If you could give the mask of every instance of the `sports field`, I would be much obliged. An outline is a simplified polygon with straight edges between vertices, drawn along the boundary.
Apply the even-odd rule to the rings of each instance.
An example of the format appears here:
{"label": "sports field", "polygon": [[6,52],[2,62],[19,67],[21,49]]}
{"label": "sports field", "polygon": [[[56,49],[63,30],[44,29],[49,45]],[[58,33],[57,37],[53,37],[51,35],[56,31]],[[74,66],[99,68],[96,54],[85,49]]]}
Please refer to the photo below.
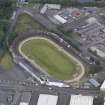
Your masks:
{"label": "sports field", "polygon": [[[73,59],[71,58],[65,53],[61,50],[61,47],[60,49],[53,44],[48,41],[49,40],[42,39],[38,38],[40,39],[33,39],[25,41],[21,45],[20,50],[21,48],[21,53],[28,57],[32,62],[33,59],[34,63],[38,64],[41,68],[42,68],[47,71],[47,73],[56,78],[62,80],[69,80],[73,78],[73,76],[77,71],[77,62],[73,61]],[[81,69],[80,66],[79,69]]]}

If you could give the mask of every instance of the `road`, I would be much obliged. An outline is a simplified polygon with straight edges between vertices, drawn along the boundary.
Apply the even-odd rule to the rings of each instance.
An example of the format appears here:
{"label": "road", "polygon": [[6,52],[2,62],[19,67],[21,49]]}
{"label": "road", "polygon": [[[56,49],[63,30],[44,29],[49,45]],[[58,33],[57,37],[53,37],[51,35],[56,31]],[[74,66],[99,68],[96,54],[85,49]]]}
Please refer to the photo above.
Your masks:
{"label": "road", "polygon": [[10,80],[12,81],[8,80],[0,80],[0,90],[1,88],[6,89],[13,89],[19,91],[26,91],[24,90],[30,91],[28,90],[33,91],[38,91],[39,93],[43,92],[54,94],[52,93],[66,94],[70,94],[68,95],[72,94],[76,94],[78,95],[81,94],[86,95],[89,96],[87,95],[94,96],[105,96],[105,93],[103,93],[98,90],[85,89],[81,88],[77,89],[71,87],[69,88],[60,88],[53,86],[49,87],[51,86],[40,85],[40,84],[24,81],[14,81]]}
{"label": "road", "polygon": [[54,95],[58,96],[58,101],[57,105],[69,105],[70,101],[71,94],[72,95],[81,95],[81,94],[86,96],[90,96],[97,97],[95,96],[101,97],[105,97],[105,93],[101,93],[97,90],[91,90],[81,89],[65,88],[60,88],[52,86],[52,87],[47,86],[43,85],[39,85],[36,83],[32,83],[25,81],[14,81],[4,80],[0,80],[0,95],[2,91],[2,94],[7,93],[7,94],[2,97],[2,100],[4,96],[5,100],[8,95],[12,95],[12,94],[14,95],[13,102],[10,104],[13,105],[16,103],[20,103],[20,98],[21,100],[22,93],[27,92],[31,92],[32,94],[32,96],[30,102],[31,104],[29,105],[35,105],[37,104],[39,95],[42,94]]}

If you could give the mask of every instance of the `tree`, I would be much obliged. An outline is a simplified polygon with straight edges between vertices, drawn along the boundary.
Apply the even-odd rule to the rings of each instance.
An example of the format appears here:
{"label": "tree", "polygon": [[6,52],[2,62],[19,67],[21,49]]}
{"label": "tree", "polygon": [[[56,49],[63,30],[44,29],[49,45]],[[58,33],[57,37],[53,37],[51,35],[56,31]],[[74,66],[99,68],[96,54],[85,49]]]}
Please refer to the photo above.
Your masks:
{"label": "tree", "polygon": [[6,38],[8,34],[6,33],[8,33],[7,30],[7,26],[9,22],[9,20],[11,16],[12,12],[13,14],[14,5],[14,1],[16,0],[0,0],[0,55],[1,57],[3,53],[4,55],[4,51],[5,52],[7,48],[6,43]]}
{"label": "tree", "polygon": [[0,19],[9,19],[14,7],[13,5],[13,1],[11,0],[0,0]]}
{"label": "tree", "polygon": [[94,98],[93,105],[103,105],[104,101],[104,98],[102,97],[96,97],[98,98]]}
{"label": "tree", "polygon": [[94,74],[102,71],[103,69],[104,68],[99,65],[91,65],[90,68],[89,74]]}

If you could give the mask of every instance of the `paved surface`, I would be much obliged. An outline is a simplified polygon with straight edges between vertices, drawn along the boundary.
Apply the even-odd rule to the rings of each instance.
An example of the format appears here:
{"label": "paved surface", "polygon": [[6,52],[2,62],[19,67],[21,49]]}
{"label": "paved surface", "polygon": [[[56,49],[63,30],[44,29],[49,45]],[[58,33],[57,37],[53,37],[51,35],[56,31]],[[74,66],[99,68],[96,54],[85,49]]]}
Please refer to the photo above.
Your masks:
{"label": "paved surface", "polygon": [[2,79],[7,80],[25,80],[30,77],[29,74],[28,74],[24,71],[18,66],[17,65],[11,70],[6,70],[1,67],[0,68],[0,79],[1,79],[4,80]]}
{"label": "paved surface", "polygon": [[[105,93],[102,93],[97,90],[89,90],[79,89],[67,88],[63,88],[53,87],[55,86],[51,87],[40,85],[36,84],[38,83],[34,83],[23,81],[14,81],[4,80],[0,80],[0,100],[1,100],[0,102],[5,103],[5,105],[14,105],[20,103],[20,98],[21,100],[22,93],[26,92],[30,92],[32,94],[31,98],[30,103],[29,105],[36,105],[38,101],[39,95],[42,94],[57,95],[58,97],[58,101],[57,105],[69,105],[71,95],[75,94],[76,95],[83,94],[81,95],[89,96],[87,95],[95,97],[97,96],[100,97],[104,97],[105,95]],[[7,100],[8,96],[12,96],[13,100],[11,103],[12,104],[7,103],[8,101]]]}
{"label": "paved surface", "polygon": [[105,96],[105,93],[103,93],[98,90],[85,89],[81,88],[77,89],[73,88],[69,87],[71,88],[60,88],[53,86],[52,86],[50,90],[50,86],[39,85],[36,83],[29,82],[25,81],[20,81],[6,80],[0,80],[0,90],[3,86],[5,90],[6,88],[9,89],[9,88],[12,89],[17,89],[18,91],[21,90],[32,90],[30,91],[34,90],[38,90],[38,92],[50,93],[54,94],[52,93],[58,93],[62,94],[60,93],[65,94],[63,93],[70,94],[80,94],[87,95],[96,96],[94,95],[99,96]]}

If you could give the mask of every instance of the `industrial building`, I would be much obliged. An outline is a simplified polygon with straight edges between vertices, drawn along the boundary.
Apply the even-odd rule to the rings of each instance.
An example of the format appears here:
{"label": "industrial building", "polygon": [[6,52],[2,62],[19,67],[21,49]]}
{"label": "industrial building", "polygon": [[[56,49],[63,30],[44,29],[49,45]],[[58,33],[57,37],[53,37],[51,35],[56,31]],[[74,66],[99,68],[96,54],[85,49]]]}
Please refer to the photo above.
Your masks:
{"label": "industrial building", "polygon": [[84,16],[83,12],[80,10],[76,8],[65,8],[67,9],[63,9],[63,10],[58,12],[58,13],[53,16],[59,23],[60,21],[60,24],[70,23],[74,21],[74,20],[78,20],[80,17]]}
{"label": "industrial building", "polygon": [[95,0],[78,0],[78,2],[83,3],[91,2],[95,2]]}
{"label": "industrial building", "polygon": [[18,0],[18,2],[24,4],[28,4],[28,0]]}
{"label": "industrial building", "polygon": [[77,95],[71,95],[70,105],[93,105],[93,99],[95,99],[91,96],[87,96]]}
{"label": "industrial building", "polygon": [[45,4],[40,11],[41,14],[46,14],[44,13],[48,10],[46,9],[53,9],[60,10],[61,9],[61,5],[57,4]]}
{"label": "industrial building", "polygon": [[101,91],[105,91],[105,81],[104,81],[101,86],[100,89]]}
{"label": "industrial building", "polygon": [[31,96],[31,92],[23,92],[21,98],[20,104],[18,105],[29,105],[32,94]]}
{"label": "industrial building", "polygon": [[57,105],[58,97],[59,96],[54,95],[42,94],[40,94],[37,104],[38,105]]}
{"label": "industrial building", "polygon": [[96,52],[97,55],[102,58],[105,58],[105,52],[104,52],[96,47],[97,46],[93,46],[89,49],[93,52]]}
{"label": "industrial building", "polygon": [[67,20],[63,18],[59,15],[54,15],[54,18],[60,22],[62,24],[66,23],[67,21]]}

